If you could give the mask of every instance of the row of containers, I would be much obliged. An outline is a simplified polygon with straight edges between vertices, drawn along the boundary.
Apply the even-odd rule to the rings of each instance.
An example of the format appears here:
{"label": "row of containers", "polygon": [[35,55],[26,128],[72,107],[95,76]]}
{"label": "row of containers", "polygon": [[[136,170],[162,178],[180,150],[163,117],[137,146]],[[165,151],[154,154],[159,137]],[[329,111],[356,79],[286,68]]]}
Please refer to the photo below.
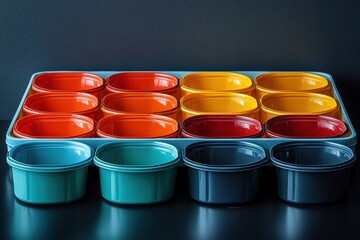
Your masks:
{"label": "row of containers", "polygon": [[181,79],[180,86],[177,78],[168,74],[152,72],[128,72],[112,74],[106,80],[94,74],[77,72],[45,73],[36,76],[32,83],[32,88],[24,102],[21,115],[14,125],[13,135],[22,138],[87,138],[91,137],[120,138],[170,138],[183,137],[216,138],[269,137],[311,138],[340,137],[348,134],[348,128],[342,120],[342,111],[338,102],[333,96],[333,89],[330,82],[322,76],[305,72],[265,73],[258,76],[253,81],[247,76],[238,73],[222,72],[211,72],[193,73],[186,75]]}
{"label": "row of containers", "polygon": [[102,144],[95,151],[89,146],[80,142],[70,141],[38,141],[15,146],[8,152],[7,161],[12,169],[13,183],[15,196],[22,201],[34,204],[57,204],[71,202],[80,199],[86,194],[87,174],[88,166],[93,162],[99,169],[101,193],[103,197],[110,202],[122,204],[150,204],[163,202],[173,197],[175,189],[177,166],[181,160],[188,167],[189,193],[192,198],[199,202],[212,204],[239,204],[252,201],[258,198],[263,180],[263,174],[264,166],[270,161],[276,168],[278,191],[279,197],[288,202],[303,204],[314,204],[334,202],[346,198],[349,181],[350,170],[356,161],[354,151],[350,148],[340,144],[328,142],[287,142],[276,145],[268,151],[258,145],[244,141],[221,141],[217,142],[201,141],[189,145],[181,151],[173,145],[157,141],[119,142]]}

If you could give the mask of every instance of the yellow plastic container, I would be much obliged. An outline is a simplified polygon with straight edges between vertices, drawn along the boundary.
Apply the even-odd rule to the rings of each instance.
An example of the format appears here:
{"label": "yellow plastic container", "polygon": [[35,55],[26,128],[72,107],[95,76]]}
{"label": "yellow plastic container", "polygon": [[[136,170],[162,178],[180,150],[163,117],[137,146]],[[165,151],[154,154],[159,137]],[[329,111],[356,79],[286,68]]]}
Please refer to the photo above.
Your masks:
{"label": "yellow plastic container", "polygon": [[324,77],[316,74],[301,72],[273,72],[262,74],[257,76],[254,80],[256,94],[257,100],[264,96],[271,93],[297,92],[308,92],[324,94],[329,96],[333,96],[333,90],[330,82]]}
{"label": "yellow plastic container", "polygon": [[181,95],[183,96],[192,93],[199,93],[222,92],[232,92],[253,95],[255,87],[252,80],[248,76],[236,73],[228,72],[200,72],[198,73],[194,73],[188,74],[183,77],[181,81]]}
{"label": "yellow plastic container", "polygon": [[260,117],[261,122],[265,122],[273,117],[283,115],[324,115],[341,119],[341,114],[340,107],[337,101],[333,98],[329,96],[323,94],[313,93],[307,93],[290,92],[286,93],[275,93],[266,95],[260,99],[261,112]]}
{"label": "yellow plastic container", "polygon": [[251,117],[258,120],[259,118],[259,111],[260,107],[256,99],[250,95],[235,93],[197,93],[186,95],[180,99],[182,121],[192,116],[201,115],[241,115]]}

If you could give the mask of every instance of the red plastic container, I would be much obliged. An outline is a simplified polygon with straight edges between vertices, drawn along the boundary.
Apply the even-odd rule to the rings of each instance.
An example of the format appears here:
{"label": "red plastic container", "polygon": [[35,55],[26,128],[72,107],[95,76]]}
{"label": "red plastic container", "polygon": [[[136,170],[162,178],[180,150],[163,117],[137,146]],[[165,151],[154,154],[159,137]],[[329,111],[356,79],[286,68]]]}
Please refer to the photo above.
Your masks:
{"label": "red plastic container", "polygon": [[105,117],[101,119],[98,123],[97,128],[97,136],[105,138],[176,138],[180,132],[179,125],[177,121],[169,117],[159,115],[143,114],[144,115],[139,114],[135,115],[118,115]]}
{"label": "red plastic container", "polygon": [[176,96],[179,86],[179,80],[175,77],[171,75],[163,73],[151,72],[124,72],[111,75],[107,80],[106,89],[109,92],[155,92],[168,94]]}
{"label": "red plastic container", "polygon": [[21,118],[16,121],[13,128],[13,135],[20,138],[89,138],[94,136],[96,129],[94,120],[88,117],[80,115],[70,114],[39,114],[35,115],[29,115]]}
{"label": "red plastic container", "polygon": [[139,92],[137,93],[112,93],[107,95],[102,99],[101,104],[101,110],[104,116],[116,115],[125,114],[154,114],[167,116],[172,118],[177,119],[178,108],[178,102],[176,98],[167,94],[156,93],[148,92]]}
{"label": "red plastic container", "polygon": [[37,93],[44,92],[83,92],[92,94],[98,97],[102,96],[101,95],[101,91],[105,85],[104,79],[97,75],[89,73],[81,72],[53,72],[40,74],[34,78],[32,85],[32,90]]}
{"label": "red plastic container", "polygon": [[183,123],[181,132],[182,136],[189,138],[244,138],[248,137],[250,138],[259,137],[264,134],[263,128],[261,123],[257,120],[249,117],[234,115],[201,115],[192,117],[186,119]]}
{"label": "red plastic container", "polygon": [[265,129],[267,137],[276,138],[329,138],[340,137],[346,134],[348,130],[347,124],[338,119],[331,117],[320,115],[285,115],[272,118],[265,123]]}
{"label": "red plastic container", "polygon": [[23,110],[27,115],[36,114],[59,114],[68,113],[84,115],[89,117],[94,118],[98,109],[98,99],[93,95],[86,93],[70,92],[62,93],[39,93],[28,96],[25,101],[23,106]]}

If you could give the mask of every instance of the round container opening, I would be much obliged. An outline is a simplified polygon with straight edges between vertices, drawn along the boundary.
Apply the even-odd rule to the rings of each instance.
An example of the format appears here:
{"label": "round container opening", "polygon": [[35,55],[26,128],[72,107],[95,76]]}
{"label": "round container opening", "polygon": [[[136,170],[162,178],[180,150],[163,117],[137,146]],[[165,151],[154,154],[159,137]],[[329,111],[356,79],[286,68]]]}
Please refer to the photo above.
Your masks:
{"label": "round container opening", "polygon": [[345,146],[333,143],[292,143],[288,144],[284,144],[274,147],[272,151],[272,160],[276,163],[280,164],[284,166],[292,166],[296,168],[318,167],[319,171],[323,167],[336,167],[340,165],[344,165],[354,159],[354,155],[353,151],[349,148]]}
{"label": "round container opening", "polygon": [[345,134],[348,130],[347,125],[342,121],[338,119],[330,117],[325,116],[309,115],[299,115],[297,116],[281,116],[275,117],[269,120],[265,124],[266,132],[269,137],[277,137],[279,138],[283,137],[288,138],[326,138],[339,137]]}
{"label": "round container opening", "polygon": [[329,81],[325,78],[319,75],[307,73],[296,72],[292,73],[288,72],[289,73],[268,73],[257,76],[254,81],[258,89],[261,89],[273,91],[310,91],[323,90],[329,86]]}
{"label": "round container opening", "polygon": [[235,73],[217,72],[204,72],[200,73],[194,73],[184,76],[181,82],[181,86],[183,90],[191,92],[204,91],[239,91],[239,92],[248,90],[253,88],[253,83],[251,79],[247,76],[240,74]]}
{"label": "round container opening", "polygon": [[98,99],[94,96],[90,94],[84,93],[37,93],[26,98],[24,105],[24,111],[31,114],[42,113],[72,113],[83,114],[89,112],[96,111],[98,106]]}
{"label": "round container opening", "polygon": [[149,92],[153,91],[158,92],[163,92],[169,93],[176,92],[177,88],[179,84],[177,78],[171,75],[162,73],[146,72],[129,72],[125,73],[119,73],[111,75],[107,80],[107,90],[114,92],[121,91],[119,92],[128,91],[135,91]]}
{"label": "round container opening", "polygon": [[63,91],[95,92],[100,90],[104,85],[104,80],[99,76],[94,74],[79,72],[63,72],[59,73],[46,73],[36,76],[33,82],[32,87],[35,92]]}
{"label": "round container opening", "polygon": [[65,138],[86,137],[90,137],[94,135],[95,127],[94,121],[90,118],[85,116],[68,114],[70,115],[61,114],[57,115],[45,114],[41,114],[37,115],[31,115],[20,118],[14,125],[13,134],[18,137],[25,138]]}
{"label": "round container opening", "polygon": [[254,144],[246,143],[228,143],[203,142],[199,143],[192,144],[185,148],[184,161],[190,165],[201,168],[215,168],[219,169],[229,167],[245,167],[256,166],[260,163],[263,163],[266,159],[266,155],[265,151],[261,147]]}
{"label": "round container opening", "polygon": [[217,115],[200,115],[198,116],[190,117],[183,122],[182,134],[184,137],[211,138],[237,138],[252,137],[256,137],[262,134],[263,130],[261,123],[257,120],[250,118],[242,116],[224,115],[225,116]]}
{"label": "round container opening", "polygon": [[171,118],[165,116],[149,115],[117,115],[115,116],[105,117],[99,121],[98,126],[97,134],[101,137],[126,138],[151,138],[172,137],[176,137],[179,131],[178,122]]}
{"label": "round container opening", "polygon": [[104,97],[102,101],[102,107],[104,111],[115,113],[149,113],[163,113],[174,110],[178,107],[177,100],[176,98],[169,95],[157,93],[133,93],[129,94],[125,93],[113,93]]}
{"label": "round container opening", "polygon": [[256,99],[248,95],[242,94],[231,93],[221,94],[215,94],[190,94],[185,96],[180,100],[182,109],[186,111],[193,112],[200,114],[219,114],[217,115],[226,114],[239,114],[251,111],[258,110],[258,105]]}
{"label": "round container opening", "polygon": [[93,150],[89,147],[81,143],[69,142],[64,142],[60,141],[58,142],[30,143],[15,146],[9,153],[9,160],[11,165],[36,170],[50,170],[53,168],[66,168],[75,167],[86,163],[90,163],[92,159]]}

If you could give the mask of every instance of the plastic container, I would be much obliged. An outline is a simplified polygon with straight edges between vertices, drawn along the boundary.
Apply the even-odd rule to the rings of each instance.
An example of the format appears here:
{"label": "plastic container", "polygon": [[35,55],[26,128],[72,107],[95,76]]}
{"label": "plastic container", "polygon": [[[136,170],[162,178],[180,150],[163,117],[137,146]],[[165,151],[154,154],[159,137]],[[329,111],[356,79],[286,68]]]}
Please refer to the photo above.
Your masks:
{"label": "plastic container", "polygon": [[331,138],[342,137],[348,132],[348,128],[346,123],[338,119],[330,117],[319,115],[286,115],[272,118],[265,123],[265,129],[267,137],[280,138]]}
{"label": "plastic container", "polygon": [[181,133],[183,137],[192,138],[246,138],[246,137],[250,138],[261,137],[264,133],[262,124],[258,120],[251,118],[243,116],[233,115],[200,115],[198,116],[190,117],[185,120],[182,125]]}
{"label": "plastic container", "polygon": [[93,95],[85,93],[75,92],[65,92],[63,93],[40,93],[31,95],[28,97],[26,99],[23,106],[23,110],[27,115],[36,114],[45,114],[64,113],[68,113],[79,114],[87,116],[94,119],[96,115],[98,108],[98,99]]}
{"label": "plastic container", "polygon": [[287,93],[275,93],[266,95],[260,99],[261,111],[261,122],[265,122],[272,118],[272,117],[284,115],[324,115],[341,119],[341,113],[339,105],[337,101],[333,98],[326,95],[314,93],[303,93],[289,92]]}
{"label": "plastic container", "polygon": [[102,100],[101,105],[101,110],[104,116],[105,116],[134,113],[147,114],[154,114],[167,116],[172,118],[176,120],[178,112],[178,102],[176,98],[170,95],[158,93],[142,92],[144,93],[114,93],[106,95]]}
{"label": "plastic container", "polygon": [[331,83],[324,77],[320,75],[304,72],[271,72],[258,75],[254,80],[256,88],[256,95],[258,99],[270,93],[300,92],[307,92],[318,93],[333,96],[333,93]]}
{"label": "plastic container", "polygon": [[255,119],[259,119],[259,106],[257,100],[253,97],[248,95],[235,93],[196,93],[194,94],[188,94],[181,98],[180,103],[182,114],[182,121],[190,117],[198,115],[241,115],[251,117]]}
{"label": "plastic container", "polygon": [[46,92],[83,92],[92,94],[97,97],[101,97],[101,90],[105,87],[105,83],[103,78],[95,74],[83,72],[48,72],[39,74],[35,77],[32,83],[32,90],[37,93]]}
{"label": "plastic container", "polygon": [[89,138],[94,136],[96,129],[94,120],[88,117],[80,115],[70,114],[59,114],[55,115],[51,114],[41,114],[37,115],[30,115],[23,117],[16,121],[13,128],[13,135],[20,138],[37,138],[41,139],[48,138],[46,139],[55,138]]}
{"label": "plastic container", "polygon": [[107,80],[106,89],[109,93],[113,92],[117,93],[130,92],[152,92],[163,93],[172,95],[176,96],[179,86],[179,81],[176,77],[169,74],[162,73],[158,72],[122,72],[111,75]]}
{"label": "plastic container", "polygon": [[264,149],[257,145],[246,142],[230,142],[200,142],[189,145],[183,151],[183,156],[184,164],[188,166],[189,188],[190,196],[197,201],[205,203],[218,204],[236,204],[251,201],[258,197],[262,179],[262,167],[267,163],[268,157]]}
{"label": "plastic container", "polygon": [[128,143],[120,142],[109,144],[105,144],[99,147],[96,151],[94,159],[94,163],[99,167],[101,188],[102,197],[111,202],[125,204],[150,204],[162,202],[171,198],[174,193],[177,169],[177,165],[180,159],[179,152],[177,148],[169,144],[153,141],[155,142],[136,142]]}
{"label": "plastic container", "polygon": [[346,146],[329,142],[313,142],[299,142],[285,143],[274,146],[271,150],[271,162],[275,165],[276,169],[278,188],[278,193],[279,197],[286,201],[301,204],[318,204],[338,201],[346,198],[347,190],[349,182],[350,168],[355,164],[356,160],[354,153],[351,149]]}
{"label": "plastic container", "polygon": [[[343,117],[341,118],[348,126],[349,130],[347,134],[340,138],[332,138],[316,139],[320,141],[327,141],[336,142],[350,147],[355,149],[357,141],[356,131],[346,110],[346,107],[343,102],[340,94],[336,86],[336,83],[333,77],[329,73],[313,72],[324,77],[332,84],[335,98],[339,105],[339,111]],[[20,101],[20,103],[13,117],[6,134],[6,143],[8,150],[19,144],[35,141],[36,140],[32,139],[19,138],[13,135],[12,132],[15,122],[23,115],[22,106],[27,96],[31,95],[31,84],[36,76],[47,73],[48,72],[42,72],[38,73],[34,73],[29,80],[28,84]],[[239,140],[243,140],[257,144],[268,150],[275,145],[285,141],[289,142],[299,140],[292,138],[269,138],[258,137],[254,138],[237,139]],[[178,137],[174,138],[160,138],[156,140],[168,143],[182,149],[190,144],[204,140],[200,138],[183,138]],[[80,138],[76,140],[95,148],[96,148],[103,144],[113,142],[119,141],[119,139],[113,138],[114,139],[108,138],[93,137],[89,138]],[[181,80],[184,76],[196,72],[192,71],[164,71],[163,73],[171,75]],[[259,75],[266,72],[260,71],[235,71],[238,73],[248,76],[252,79],[254,79]],[[120,73],[116,71],[94,71],[93,73],[100,76],[101,78],[108,79],[109,76]],[[207,141],[224,141],[222,142],[237,140],[231,138],[208,138]],[[132,138],[130,139],[124,138],[120,141],[129,142],[136,140]],[[228,115],[235,115],[230,113],[225,113]],[[42,141],[39,138],[37,141]],[[307,140],[313,140],[312,138]]]}
{"label": "plastic container", "polygon": [[104,138],[174,138],[178,136],[180,130],[179,125],[177,121],[171,118],[165,116],[157,115],[143,114],[145,115],[119,115],[111,116],[103,118],[98,122],[97,135]]}
{"label": "plastic container", "polygon": [[252,80],[247,76],[242,74],[229,72],[199,72],[195,73],[192,73],[184,76],[181,81],[181,92],[182,96],[191,93],[198,93],[221,92],[233,92],[246,94],[250,95],[254,95],[254,85]]}
{"label": "plastic container", "polygon": [[13,183],[15,196],[22,201],[34,204],[57,204],[71,202],[81,198],[86,194],[87,169],[92,160],[93,154],[93,149],[86,145],[81,143],[69,141],[43,141],[17,145],[8,152],[7,161],[12,169]]}

